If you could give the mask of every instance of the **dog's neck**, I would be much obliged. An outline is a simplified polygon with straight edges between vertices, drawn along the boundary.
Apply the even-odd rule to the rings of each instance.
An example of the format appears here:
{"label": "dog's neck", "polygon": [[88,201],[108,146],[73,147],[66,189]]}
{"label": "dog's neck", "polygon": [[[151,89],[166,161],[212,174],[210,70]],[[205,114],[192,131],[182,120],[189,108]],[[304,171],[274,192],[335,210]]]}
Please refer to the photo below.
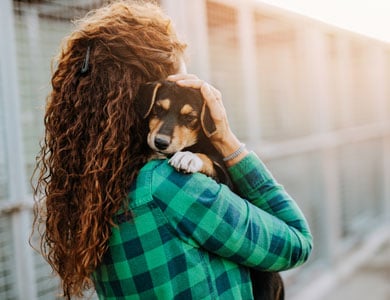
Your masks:
{"label": "dog's neck", "polygon": [[171,154],[166,154],[154,151],[153,154],[152,152],[148,160],[160,159],[164,159],[168,158]]}

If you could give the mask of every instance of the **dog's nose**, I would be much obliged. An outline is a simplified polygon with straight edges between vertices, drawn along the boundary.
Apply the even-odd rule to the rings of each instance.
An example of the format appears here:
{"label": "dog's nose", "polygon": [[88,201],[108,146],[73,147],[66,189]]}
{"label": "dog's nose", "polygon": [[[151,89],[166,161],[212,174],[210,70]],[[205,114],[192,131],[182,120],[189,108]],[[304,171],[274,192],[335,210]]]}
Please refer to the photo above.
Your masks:
{"label": "dog's nose", "polygon": [[164,150],[168,148],[169,144],[169,141],[166,139],[158,137],[156,137],[154,141],[155,146],[160,150]]}

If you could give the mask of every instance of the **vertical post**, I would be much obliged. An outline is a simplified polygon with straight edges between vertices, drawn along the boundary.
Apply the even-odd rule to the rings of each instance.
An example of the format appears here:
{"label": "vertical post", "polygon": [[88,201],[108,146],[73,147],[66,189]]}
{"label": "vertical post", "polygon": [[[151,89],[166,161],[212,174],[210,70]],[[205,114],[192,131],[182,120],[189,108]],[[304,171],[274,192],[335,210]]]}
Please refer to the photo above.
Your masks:
{"label": "vertical post", "polygon": [[367,48],[368,54],[365,63],[366,79],[368,83],[370,90],[370,94],[373,100],[369,105],[373,105],[375,122],[385,124],[388,119],[387,109],[387,105],[390,89],[388,86],[388,77],[386,77],[389,73],[386,67],[389,63],[386,59],[387,50],[383,49],[384,48],[379,45],[374,44]]}
{"label": "vertical post", "polygon": [[386,225],[390,225],[390,184],[389,186],[390,178],[390,138],[388,135],[383,137],[383,144],[384,164],[383,162],[384,169],[383,184],[384,192],[383,190],[384,196],[384,205],[383,209],[384,213],[383,217],[386,223]]}
{"label": "vertical post", "polygon": [[[1,38],[0,49],[0,64],[1,92],[0,99],[6,112],[4,115],[6,154],[9,162],[8,166],[7,175],[9,179],[9,201],[23,203],[25,200],[27,192],[27,183],[24,166],[22,136],[20,109],[20,99],[18,91],[18,86],[14,24],[12,2],[11,0],[5,0],[0,2],[0,34]],[[12,214],[13,235],[14,247],[16,261],[15,270],[16,285],[19,299],[36,299],[36,287],[34,278],[33,259],[33,253],[28,244],[28,239],[31,226],[30,217],[30,210],[22,210]]]}
{"label": "vertical post", "polygon": [[370,54],[366,69],[369,73],[366,80],[370,80],[370,85],[373,101],[371,101],[370,105],[374,105],[375,122],[380,123],[383,127],[382,143],[383,163],[383,178],[382,182],[383,188],[383,200],[380,206],[375,208],[380,212],[382,212],[381,216],[389,226],[390,212],[390,184],[389,186],[390,178],[390,138],[388,134],[390,117],[388,111],[388,101],[390,94],[390,89],[387,83],[388,82],[390,73],[386,67],[390,62],[386,56],[387,52],[379,45],[373,45],[369,48]]}
{"label": "vertical post", "polygon": [[328,132],[331,128],[331,109],[329,101],[329,71],[327,59],[327,45],[324,38],[324,34],[315,29],[302,28],[299,35],[300,39],[298,52],[302,54],[304,65],[304,78],[300,78],[303,84],[300,88],[303,98],[309,99],[308,104],[311,105],[309,112],[311,116],[310,122],[315,134],[320,134]]}
{"label": "vertical post", "polygon": [[243,96],[243,104],[245,107],[246,125],[248,144],[254,145],[258,145],[261,136],[261,132],[259,118],[259,92],[257,84],[256,53],[255,30],[253,1],[249,0],[242,0],[237,4],[238,14],[238,27],[240,42],[240,52],[242,68]]}
{"label": "vertical post", "polygon": [[[329,76],[334,76],[328,71],[326,58],[328,52],[326,41],[322,33],[311,29],[306,29],[301,31],[301,49],[300,53],[303,53],[305,69],[305,79],[301,81],[305,82],[304,97],[308,99],[312,102],[311,113],[313,117],[311,121],[316,135],[324,135],[331,130],[331,113],[332,109],[329,99]],[[323,177],[323,182],[325,189],[325,195],[319,206],[323,212],[321,221],[323,230],[322,235],[324,239],[322,242],[325,246],[324,252],[325,258],[332,262],[337,255],[338,249],[338,244],[341,234],[341,218],[339,176],[339,168],[337,162],[337,151],[333,148],[326,147],[321,150]]]}
{"label": "vertical post", "polygon": [[381,206],[378,211],[383,212],[381,216],[387,225],[390,225],[390,184],[389,186],[390,178],[390,138],[389,134],[390,124],[390,104],[388,100],[390,96],[390,89],[387,83],[390,78],[390,72],[386,66],[390,65],[390,60],[387,55],[387,51],[378,45],[379,46],[373,48],[372,53],[373,58],[370,58],[370,68],[366,69],[371,70],[371,74],[367,77],[370,78],[373,85],[372,91],[374,94],[374,99],[378,101],[372,102],[377,105],[375,108],[376,120],[383,125],[382,147],[383,159],[383,178],[382,182],[383,188],[383,201]]}
{"label": "vertical post", "polygon": [[341,112],[341,126],[344,127],[351,126],[353,123],[353,114],[350,110],[354,107],[353,100],[353,95],[351,94],[353,90],[353,85],[352,81],[353,75],[350,46],[351,41],[345,36],[337,39],[337,44],[336,46],[339,57],[337,68],[332,76],[335,76],[338,83],[338,90],[340,102],[339,108]]}
{"label": "vertical post", "polygon": [[178,33],[179,37],[183,39],[188,45],[187,54],[189,55],[188,68],[190,72],[195,74],[206,81],[210,81],[209,60],[208,36],[206,4],[206,0],[177,1],[175,0],[161,0],[162,6],[170,17],[173,19],[175,27]]}

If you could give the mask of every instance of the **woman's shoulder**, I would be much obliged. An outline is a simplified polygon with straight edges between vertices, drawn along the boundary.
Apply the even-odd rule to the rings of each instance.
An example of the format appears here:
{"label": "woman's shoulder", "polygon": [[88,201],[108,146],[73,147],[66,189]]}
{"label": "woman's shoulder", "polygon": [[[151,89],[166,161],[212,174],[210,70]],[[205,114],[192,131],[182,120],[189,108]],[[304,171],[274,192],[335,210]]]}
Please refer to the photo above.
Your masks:
{"label": "woman's shoulder", "polygon": [[149,161],[142,169],[150,170],[154,184],[164,184],[167,182],[171,182],[176,184],[183,188],[188,184],[192,184],[196,183],[201,184],[211,184],[215,181],[210,177],[199,172],[193,173],[187,173],[177,170],[169,164],[168,159],[158,159]]}
{"label": "woman's shoulder", "polygon": [[220,189],[220,185],[213,179],[199,172],[193,173],[184,173],[177,170],[170,165],[167,159],[159,160],[153,160],[147,163],[143,169],[150,170],[148,171],[150,178],[152,193],[166,197],[167,196],[174,196],[177,194],[186,195],[192,197],[198,197],[205,193],[217,194]]}

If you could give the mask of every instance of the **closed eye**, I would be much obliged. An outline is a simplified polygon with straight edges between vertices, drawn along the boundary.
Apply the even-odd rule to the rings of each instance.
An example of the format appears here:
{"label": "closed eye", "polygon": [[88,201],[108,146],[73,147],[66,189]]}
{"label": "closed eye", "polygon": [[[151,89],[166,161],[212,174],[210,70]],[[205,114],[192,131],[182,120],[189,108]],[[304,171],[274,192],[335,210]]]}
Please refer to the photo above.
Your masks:
{"label": "closed eye", "polygon": [[162,115],[165,111],[165,110],[162,106],[158,105],[155,105],[153,108],[153,114],[156,115]]}
{"label": "closed eye", "polygon": [[186,122],[187,123],[191,123],[195,121],[196,119],[197,121],[197,116],[192,114],[184,114],[186,115],[181,115],[182,120]]}
{"label": "closed eye", "polygon": [[156,115],[160,116],[164,114],[170,109],[171,101],[168,99],[161,99],[157,101],[156,101],[154,106],[153,109],[153,114]]}

